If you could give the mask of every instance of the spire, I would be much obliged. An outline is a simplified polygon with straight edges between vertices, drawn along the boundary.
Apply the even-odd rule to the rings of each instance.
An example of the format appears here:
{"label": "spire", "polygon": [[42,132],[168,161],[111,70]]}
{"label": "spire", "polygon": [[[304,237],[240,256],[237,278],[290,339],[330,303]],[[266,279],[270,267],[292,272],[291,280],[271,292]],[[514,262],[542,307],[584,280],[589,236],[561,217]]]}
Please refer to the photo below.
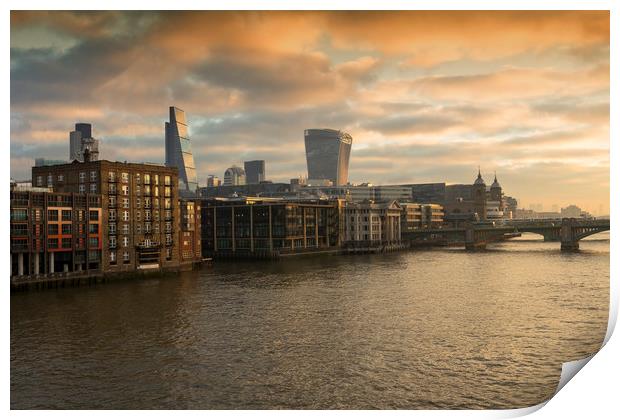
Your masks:
{"label": "spire", "polygon": [[494,181],[491,187],[494,188],[501,188],[501,187],[497,179],[496,170],[495,172],[495,176]]}
{"label": "spire", "polygon": [[497,178],[496,171],[494,171],[494,182],[498,183],[497,182]]}
{"label": "spire", "polygon": [[480,167],[480,165],[478,169],[479,169],[477,178],[474,183],[474,185],[485,185],[485,183],[481,175]]}

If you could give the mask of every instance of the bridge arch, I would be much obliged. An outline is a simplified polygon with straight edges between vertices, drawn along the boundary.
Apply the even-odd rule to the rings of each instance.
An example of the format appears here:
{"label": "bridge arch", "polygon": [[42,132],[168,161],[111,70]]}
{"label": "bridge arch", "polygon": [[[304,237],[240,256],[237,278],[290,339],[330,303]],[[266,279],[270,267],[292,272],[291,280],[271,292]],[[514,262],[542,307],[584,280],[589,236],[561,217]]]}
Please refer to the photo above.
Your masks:
{"label": "bridge arch", "polygon": [[578,241],[584,238],[589,236],[607,231],[611,231],[609,226],[606,227],[602,227],[593,229],[579,234],[575,235],[575,240]]}

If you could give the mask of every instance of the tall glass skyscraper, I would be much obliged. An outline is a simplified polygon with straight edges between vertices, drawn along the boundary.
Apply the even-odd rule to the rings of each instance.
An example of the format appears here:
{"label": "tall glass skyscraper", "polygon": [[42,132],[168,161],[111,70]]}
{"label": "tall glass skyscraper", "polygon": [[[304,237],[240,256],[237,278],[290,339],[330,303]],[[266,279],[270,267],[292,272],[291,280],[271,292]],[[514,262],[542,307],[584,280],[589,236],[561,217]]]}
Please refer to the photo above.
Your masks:
{"label": "tall glass skyscraper", "polygon": [[179,191],[192,194],[196,193],[198,185],[193,155],[184,111],[173,106],[170,109],[170,121],[165,123],[165,166],[178,168],[179,172]]}
{"label": "tall glass skyscraper", "polygon": [[308,170],[308,180],[329,180],[335,185],[345,185],[348,181],[348,170],[349,160],[352,143],[352,137],[347,133],[342,131],[330,129],[307,129],[304,133],[307,164]]}

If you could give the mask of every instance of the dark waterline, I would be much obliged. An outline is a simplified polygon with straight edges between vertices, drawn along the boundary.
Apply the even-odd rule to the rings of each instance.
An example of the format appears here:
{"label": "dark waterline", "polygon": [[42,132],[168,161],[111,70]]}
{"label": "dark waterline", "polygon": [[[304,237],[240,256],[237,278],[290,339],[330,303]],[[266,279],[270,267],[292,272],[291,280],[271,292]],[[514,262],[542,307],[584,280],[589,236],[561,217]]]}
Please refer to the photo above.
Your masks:
{"label": "dark waterline", "polygon": [[558,243],[543,243],[534,236],[494,246],[485,252],[469,253],[455,249],[407,252],[387,255],[305,258],[272,262],[217,263],[213,268],[160,279],[121,282],[89,287],[11,295],[11,408],[113,409],[314,408],[516,408],[540,403],[552,395],[558,383],[562,362],[582,358],[598,350],[606,332],[609,298],[609,235],[601,234],[582,241],[579,253],[560,253]]}

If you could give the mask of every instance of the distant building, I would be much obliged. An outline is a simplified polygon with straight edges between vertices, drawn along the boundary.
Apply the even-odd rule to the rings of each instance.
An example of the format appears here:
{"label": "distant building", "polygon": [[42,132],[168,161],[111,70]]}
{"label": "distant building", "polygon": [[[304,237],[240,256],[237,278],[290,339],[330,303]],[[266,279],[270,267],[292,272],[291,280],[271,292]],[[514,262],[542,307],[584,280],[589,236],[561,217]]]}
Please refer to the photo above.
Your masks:
{"label": "distant building", "polygon": [[504,204],[504,208],[505,218],[508,219],[516,218],[516,213],[518,205],[518,200],[515,198],[508,196],[504,196],[503,200]]}
{"label": "distant building", "polygon": [[263,160],[244,161],[244,168],[246,176],[246,184],[258,184],[266,180],[265,173],[265,161]]}
{"label": "distant building", "polygon": [[222,185],[211,187],[203,187],[198,189],[198,195],[203,198],[222,197],[281,197],[288,196],[291,191],[291,185],[286,183],[268,183],[264,182],[260,184],[228,185]]}
{"label": "distant building", "polygon": [[75,123],[75,130],[70,132],[70,144],[69,159],[71,162],[75,160],[82,162],[84,161],[84,155],[86,151],[88,151],[90,160],[93,161],[99,160],[99,140],[92,138],[92,126],[88,123]]}
{"label": "distant building", "polygon": [[220,178],[214,175],[209,175],[207,179],[207,187],[217,187],[223,184]]}
{"label": "distant building", "polygon": [[307,129],[304,133],[306,156],[308,172],[308,179],[318,180],[323,179],[329,180],[336,186],[348,184],[348,171],[349,161],[352,143],[352,137],[347,133],[338,130],[328,129]]}
{"label": "distant building", "polygon": [[243,168],[234,165],[225,171],[224,180],[224,186],[231,186],[246,185],[246,174]]}
{"label": "distant building", "polygon": [[376,202],[403,201],[411,201],[411,188],[407,186],[393,185],[376,186],[368,184],[363,185],[329,186],[300,186],[299,191],[308,193],[312,193],[316,195],[324,195],[331,198],[340,198],[355,202],[370,201]]}
{"label": "distant building", "polygon": [[591,216],[590,214],[585,211],[584,211],[579,207],[573,204],[561,209],[561,217],[566,218],[590,218]]}
{"label": "distant building", "polygon": [[181,195],[195,195],[198,185],[194,159],[188,132],[188,128],[184,111],[171,105],[169,109],[170,121],[165,123],[165,165],[169,167],[173,167],[178,169],[179,177],[179,191]]}
{"label": "distant building", "polygon": [[444,205],[446,198],[446,183],[426,183],[424,184],[408,184],[411,188],[412,201],[416,203],[435,203]]}
{"label": "distant building", "polygon": [[35,166],[39,167],[42,166],[48,166],[62,164],[68,163],[67,161],[61,160],[50,159],[40,158],[36,158],[35,161]]}

